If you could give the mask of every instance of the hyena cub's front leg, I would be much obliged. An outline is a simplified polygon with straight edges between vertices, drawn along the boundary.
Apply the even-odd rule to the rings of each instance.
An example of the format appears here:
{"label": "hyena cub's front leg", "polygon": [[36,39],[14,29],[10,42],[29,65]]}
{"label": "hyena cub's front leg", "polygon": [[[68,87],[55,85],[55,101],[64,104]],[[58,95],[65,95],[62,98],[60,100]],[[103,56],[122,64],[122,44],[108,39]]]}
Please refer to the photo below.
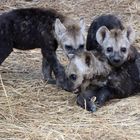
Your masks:
{"label": "hyena cub's front leg", "polygon": [[107,88],[109,87],[104,87],[96,88],[96,89],[92,87],[90,87],[90,88],[84,91],[77,96],[77,104],[83,108],[85,108],[89,111],[94,112],[97,110],[97,106],[100,107],[104,105],[106,101],[112,98],[112,96],[111,91]]}
{"label": "hyena cub's front leg", "polygon": [[48,84],[56,84],[56,80],[53,78],[52,74],[53,70],[52,67],[46,59],[46,58],[43,57],[42,64],[42,68],[43,78],[45,82],[46,80]]}
{"label": "hyena cub's front leg", "polygon": [[[69,86],[70,82],[67,79],[67,77],[65,73],[64,67],[60,64],[59,60],[57,59],[56,52],[51,50],[42,49],[43,59],[44,60],[43,63],[42,68],[44,73],[43,73],[45,77],[44,78],[46,79],[50,82],[55,82],[55,80],[53,80],[52,76],[52,69],[54,74],[54,75],[56,79],[56,82],[57,86],[62,88],[68,91],[69,91]],[[52,80],[53,81],[50,81],[48,80]]]}
{"label": "hyena cub's front leg", "polygon": [[97,96],[96,91],[97,90],[92,90],[88,89],[90,90],[86,90],[77,95],[77,104],[83,108],[89,111],[94,112],[97,110],[97,107],[95,102],[96,98],[96,94]]}

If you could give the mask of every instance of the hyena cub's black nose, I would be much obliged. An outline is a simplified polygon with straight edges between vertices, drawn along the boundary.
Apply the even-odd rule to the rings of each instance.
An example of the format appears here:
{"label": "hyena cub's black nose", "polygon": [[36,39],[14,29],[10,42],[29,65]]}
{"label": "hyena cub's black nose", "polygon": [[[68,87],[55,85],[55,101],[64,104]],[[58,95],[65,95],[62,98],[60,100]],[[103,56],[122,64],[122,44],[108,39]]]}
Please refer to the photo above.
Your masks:
{"label": "hyena cub's black nose", "polygon": [[120,61],[120,58],[115,58],[112,60],[116,63],[120,63],[121,59]]}

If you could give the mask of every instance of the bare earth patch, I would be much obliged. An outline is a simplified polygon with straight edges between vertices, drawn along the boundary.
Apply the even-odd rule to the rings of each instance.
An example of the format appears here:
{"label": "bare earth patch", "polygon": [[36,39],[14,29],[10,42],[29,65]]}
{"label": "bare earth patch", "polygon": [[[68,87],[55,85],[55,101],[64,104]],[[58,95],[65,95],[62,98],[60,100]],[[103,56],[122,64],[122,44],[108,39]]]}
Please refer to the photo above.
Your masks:
{"label": "bare earth patch", "polygon": [[[76,105],[76,95],[57,88],[55,85],[49,85],[43,82],[41,72],[41,57],[40,50],[24,51],[15,50],[0,67],[0,140],[140,140],[140,99],[139,95],[119,100],[117,99],[111,101],[94,113],[87,112]],[[124,20],[125,23],[134,27],[137,32],[137,37],[136,44],[139,48],[140,38],[140,0],[66,0],[25,0],[0,0],[0,12],[8,11],[12,9],[24,7],[49,7],[54,8],[67,15],[76,19],[80,17],[85,17],[87,29],[94,17],[106,13],[114,13]],[[58,55],[62,63],[66,65],[66,58],[60,48],[58,51]]]}

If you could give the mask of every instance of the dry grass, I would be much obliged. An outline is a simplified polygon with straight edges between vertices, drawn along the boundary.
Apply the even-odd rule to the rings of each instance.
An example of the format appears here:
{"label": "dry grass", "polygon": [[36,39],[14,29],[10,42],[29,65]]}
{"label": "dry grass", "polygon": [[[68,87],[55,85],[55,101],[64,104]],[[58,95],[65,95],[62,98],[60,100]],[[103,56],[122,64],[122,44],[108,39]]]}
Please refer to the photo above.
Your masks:
{"label": "dry grass", "polygon": [[[94,140],[140,140],[140,96],[135,96],[120,100],[113,100],[111,101],[94,113],[87,112],[76,105],[75,100],[75,95],[59,89],[55,86],[49,85],[42,81],[41,70],[41,59],[40,50],[26,51],[19,51],[15,50],[6,60],[0,68],[0,140]],[[85,17],[86,21],[88,27],[94,16],[99,15],[102,13],[113,13],[119,16],[128,24],[132,24],[137,31],[138,36],[140,32],[140,1],[130,0],[80,0],[77,1],[73,0],[43,0],[31,2],[26,2],[22,0],[0,0],[0,8],[1,12],[16,8],[25,7],[52,7],[72,17],[77,18],[81,16]],[[58,52],[59,57],[64,64],[65,62],[65,57],[60,50]],[[136,44],[139,45],[140,37],[137,36]]]}

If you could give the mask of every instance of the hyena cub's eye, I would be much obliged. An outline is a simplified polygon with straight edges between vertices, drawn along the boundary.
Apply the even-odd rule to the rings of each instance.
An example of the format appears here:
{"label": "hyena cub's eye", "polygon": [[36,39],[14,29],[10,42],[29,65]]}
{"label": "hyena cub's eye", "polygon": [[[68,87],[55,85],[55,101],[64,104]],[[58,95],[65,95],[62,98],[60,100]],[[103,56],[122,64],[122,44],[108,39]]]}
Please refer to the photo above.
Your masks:
{"label": "hyena cub's eye", "polygon": [[121,50],[121,52],[125,53],[127,51],[125,47],[122,47]]}
{"label": "hyena cub's eye", "polygon": [[113,47],[109,47],[105,50],[109,53],[113,52]]}
{"label": "hyena cub's eye", "polygon": [[70,80],[75,81],[76,81],[77,77],[77,75],[73,74],[72,73],[69,77]]}
{"label": "hyena cub's eye", "polygon": [[70,50],[68,51],[73,50],[73,47],[70,45],[65,45],[66,50]]}
{"label": "hyena cub's eye", "polygon": [[79,49],[81,50],[84,49],[84,44],[80,44],[82,45],[79,45]]}

